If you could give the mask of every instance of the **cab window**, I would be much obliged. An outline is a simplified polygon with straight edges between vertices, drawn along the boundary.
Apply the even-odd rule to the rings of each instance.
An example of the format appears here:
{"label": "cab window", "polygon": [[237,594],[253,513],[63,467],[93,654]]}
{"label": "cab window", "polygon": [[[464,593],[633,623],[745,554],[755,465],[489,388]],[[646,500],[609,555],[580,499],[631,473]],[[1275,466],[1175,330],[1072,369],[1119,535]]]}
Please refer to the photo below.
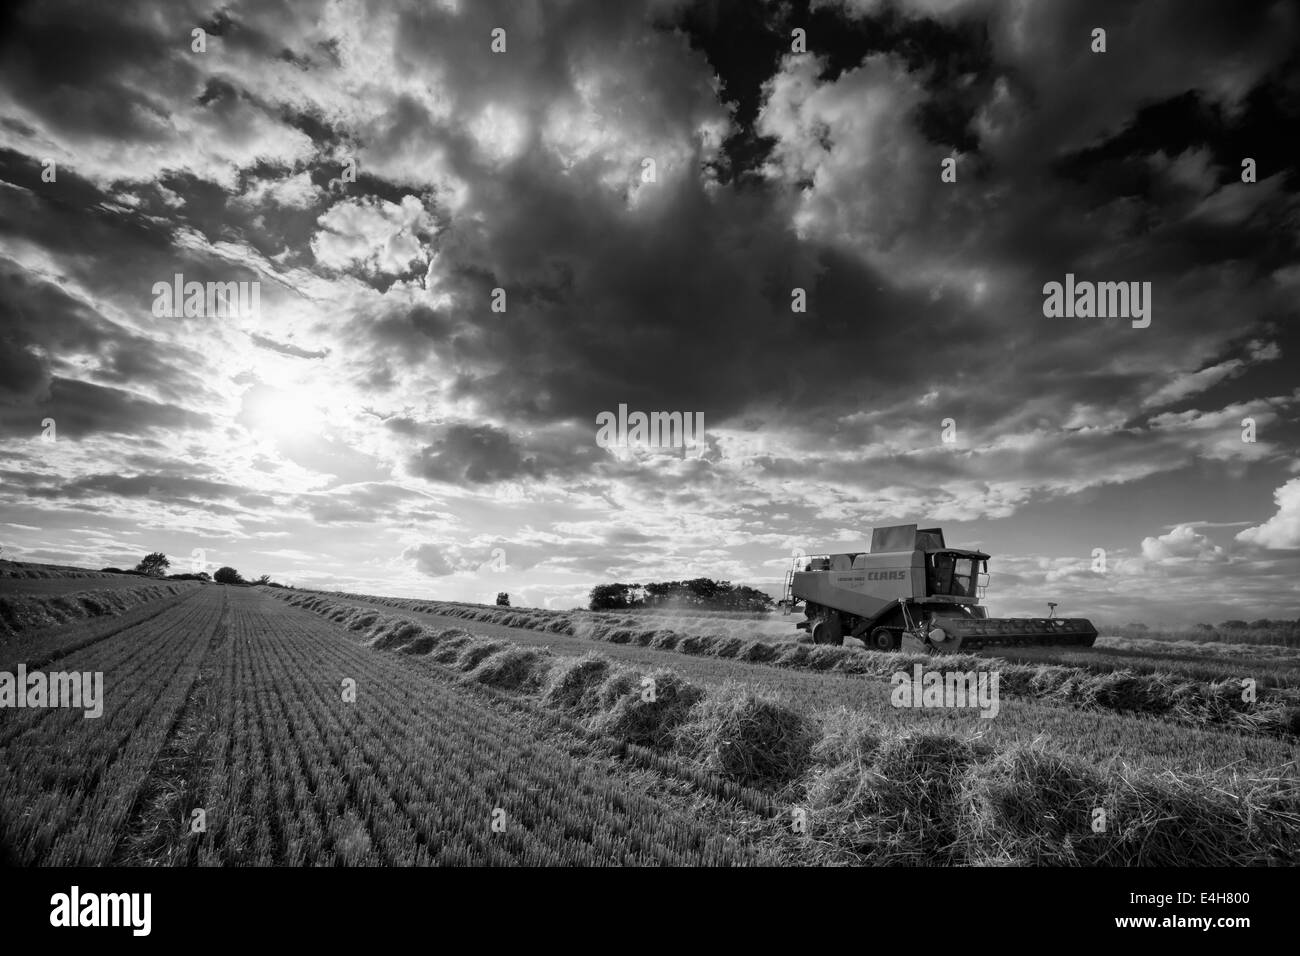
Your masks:
{"label": "cab window", "polygon": [[977,575],[976,561],[972,558],[942,552],[931,555],[929,590],[931,594],[974,597],[977,583]]}

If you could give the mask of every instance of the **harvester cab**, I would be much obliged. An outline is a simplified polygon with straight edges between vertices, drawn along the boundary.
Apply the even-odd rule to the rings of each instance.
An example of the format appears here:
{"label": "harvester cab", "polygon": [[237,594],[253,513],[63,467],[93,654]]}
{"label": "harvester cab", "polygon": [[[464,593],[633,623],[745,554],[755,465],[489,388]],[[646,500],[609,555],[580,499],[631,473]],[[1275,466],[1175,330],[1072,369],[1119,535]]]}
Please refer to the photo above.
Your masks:
{"label": "harvester cab", "polygon": [[815,643],[840,645],[847,634],[878,650],[906,649],[948,653],[986,646],[1032,644],[1092,646],[1098,632],[1085,619],[990,619],[981,603],[988,584],[988,554],[979,551],[947,547],[941,528],[919,529],[914,524],[874,528],[870,551],[798,556],[786,579],[786,589],[780,604],[787,612],[803,603],[806,619],[796,626],[809,631]]}

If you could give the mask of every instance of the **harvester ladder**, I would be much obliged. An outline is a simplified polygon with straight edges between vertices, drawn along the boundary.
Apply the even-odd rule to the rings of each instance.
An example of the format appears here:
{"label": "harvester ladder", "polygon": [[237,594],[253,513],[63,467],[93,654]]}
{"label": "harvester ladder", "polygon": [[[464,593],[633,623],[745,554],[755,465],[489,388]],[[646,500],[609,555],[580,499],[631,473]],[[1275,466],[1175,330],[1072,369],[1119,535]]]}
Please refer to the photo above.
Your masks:
{"label": "harvester ladder", "polygon": [[788,616],[791,612],[791,608],[793,603],[793,578],[794,568],[786,570],[782,601],[780,602],[784,614]]}

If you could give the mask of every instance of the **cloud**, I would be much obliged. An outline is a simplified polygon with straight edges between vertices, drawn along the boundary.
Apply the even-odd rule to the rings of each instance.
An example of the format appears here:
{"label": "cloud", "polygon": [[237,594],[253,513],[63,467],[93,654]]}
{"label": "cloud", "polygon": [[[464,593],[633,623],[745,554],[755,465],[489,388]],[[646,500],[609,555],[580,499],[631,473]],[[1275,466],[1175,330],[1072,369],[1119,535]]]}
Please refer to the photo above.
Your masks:
{"label": "cloud", "polygon": [[867,57],[860,66],[825,84],[818,81],[827,64],[815,56],[788,56],[778,74],[766,86],[767,97],[756,126],[761,134],[776,139],[766,174],[788,183],[807,183],[793,223],[801,234],[834,242],[850,241],[858,251],[873,253],[888,250],[906,224],[927,213],[929,195],[938,191],[922,185],[937,177],[938,161],[947,151],[926,142],[910,118],[925,96],[922,84],[894,57],[882,54]]}
{"label": "cloud", "polygon": [[402,552],[402,559],[414,562],[417,569],[421,574],[432,577],[442,577],[455,573],[456,569],[439,548],[429,544],[423,544],[408,548]]}
{"label": "cloud", "polygon": [[1286,482],[1273,493],[1278,512],[1262,524],[1239,532],[1236,539],[1244,543],[1272,550],[1300,549],[1300,477]]}
{"label": "cloud", "polygon": [[1144,402],[1145,407],[1158,408],[1180,401],[1188,397],[1205,391],[1223,382],[1239,376],[1247,370],[1251,362],[1271,361],[1280,357],[1281,351],[1275,342],[1264,342],[1256,340],[1249,343],[1247,347],[1250,362],[1244,359],[1234,358],[1194,372],[1181,374],[1152,393]]}
{"label": "cloud", "polygon": [[535,462],[525,458],[520,449],[505,432],[488,426],[452,425],[444,430],[442,436],[411,459],[409,466],[414,473],[432,481],[467,482],[479,484],[509,480],[537,472]]}
{"label": "cloud", "polygon": [[254,208],[268,202],[295,209],[306,209],[312,207],[323,198],[324,192],[313,183],[306,170],[282,179],[267,178],[255,181],[241,197],[237,201]]}
{"label": "cloud", "polygon": [[249,338],[256,346],[280,353],[284,355],[300,358],[323,358],[329,355],[329,349],[310,350],[288,343],[280,343],[258,333],[252,333]]}
{"label": "cloud", "polygon": [[1200,393],[1221,382],[1241,374],[1247,364],[1237,358],[1193,373],[1185,374],[1165,385],[1152,394],[1145,404],[1149,407],[1156,408],[1176,402],[1192,395]]}
{"label": "cloud", "polygon": [[91,434],[121,434],[156,429],[187,428],[201,429],[212,421],[209,416],[165,403],[156,402],[124,390],[101,386],[79,381],[56,378],[50,382],[48,394],[28,408],[0,406],[0,433],[13,436],[38,434],[40,421],[53,417],[59,438],[81,438]]}
{"label": "cloud", "polygon": [[428,253],[423,237],[433,231],[433,224],[418,196],[407,195],[397,204],[381,200],[346,200],[333,206],[318,219],[321,228],[311,240],[311,249],[317,260],[324,267],[334,269],[360,268],[364,271],[401,274],[427,261]]}
{"label": "cloud", "polygon": [[1214,544],[1207,536],[1198,532],[1190,525],[1179,525],[1165,535],[1144,538],[1141,545],[1142,557],[1148,561],[1160,565],[1180,565],[1190,563],[1222,562],[1228,558],[1223,548]]}

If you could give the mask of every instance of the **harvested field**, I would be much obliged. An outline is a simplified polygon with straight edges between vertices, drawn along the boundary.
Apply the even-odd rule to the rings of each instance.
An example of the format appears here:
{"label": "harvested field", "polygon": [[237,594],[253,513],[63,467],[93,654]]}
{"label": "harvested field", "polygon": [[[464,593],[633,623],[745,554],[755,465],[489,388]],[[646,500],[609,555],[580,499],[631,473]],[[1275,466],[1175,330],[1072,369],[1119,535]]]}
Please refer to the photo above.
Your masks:
{"label": "harvested field", "polygon": [[[1206,679],[1154,671],[1134,672],[1101,666],[1089,668],[1051,664],[1017,664],[992,655],[948,655],[938,659],[944,668],[998,674],[1002,692],[1014,697],[1034,697],[1065,705],[1158,715],[1168,721],[1195,726],[1218,725],[1254,734],[1293,737],[1300,731],[1300,694],[1239,669],[1235,675],[1214,672]],[[771,644],[716,635],[686,635],[660,630],[635,632],[619,626],[619,619],[597,626],[551,614],[513,613],[468,606],[445,618],[442,611],[456,606],[437,605],[433,619],[444,621],[469,618],[491,622],[510,620],[559,642],[566,636],[616,647],[633,646],[693,656],[762,663],[781,669],[836,672],[888,678],[930,658],[867,651],[849,647],[814,646],[803,643]],[[369,605],[365,599],[309,593],[282,595],[289,602],[325,611],[336,619],[359,616]],[[419,603],[410,602],[413,617],[427,614]],[[516,627],[479,623],[478,627]],[[1253,680],[1249,694],[1243,690]]]}
{"label": "harvested field", "polygon": [[[24,865],[549,865],[936,864],[1173,865],[1186,850],[1179,834],[1198,833],[1195,864],[1240,865],[1296,863],[1300,828],[1294,741],[1013,696],[990,721],[970,711],[899,709],[878,674],[778,667],[726,643],[726,657],[448,618],[287,591],[212,585],[163,594],[120,615],[18,636],[12,662],[103,674],[103,716],[89,720],[77,710],[42,708],[6,712],[0,727],[0,842],[9,860]],[[1110,829],[1098,834],[1090,825],[1097,807],[1109,813]]]}
{"label": "harvested field", "polygon": [[[861,711],[888,728],[934,730],[938,732],[980,734],[993,741],[1010,743],[1044,737],[1055,746],[1086,761],[1123,763],[1156,771],[1232,774],[1240,764],[1270,771],[1295,767],[1300,751],[1296,741],[1209,727],[1174,726],[1156,717],[1062,706],[1060,702],[1010,697],[1002,701],[997,719],[986,720],[968,710],[923,710],[892,707],[888,682],[839,671],[795,670],[755,665],[742,660],[686,655],[673,650],[629,644],[600,643],[572,635],[476,623],[419,612],[387,617],[389,622],[411,619],[433,633],[453,631],[453,641],[469,641],[466,628],[493,639],[546,648],[559,655],[579,657],[592,652],[639,669],[669,668],[695,682],[718,686],[732,680],[808,714],[841,706]],[[350,606],[360,621],[371,607],[360,601],[348,601],[300,592],[276,592],[280,600],[318,600],[322,607]],[[440,648],[432,653],[436,660],[442,652]]]}
{"label": "harvested field", "polygon": [[97,581],[110,582],[100,586],[111,586],[111,582],[131,580],[139,582],[140,576],[65,566],[8,561],[0,560],[0,590],[6,589],[12,586],[45,587],[54,588],[57,582],[93,579]]}
{"label": "harvested field", "polygon": [[132,589],[156,584],[193,583],[198,582],[172,582],[136,575],[98,575],[81,577],[31,578],[0,577],[0,597],[29,597],[52,596],[94,590]]}
{"label": "harvested field", "polygon": [[145,578],[131,578],[132,585],[90,590],[84,589],[85,581],[76,581],[81,587],[52,594],[20,592],[0,596],[0,648],[19,642],[39,639],[33,632],[52,630],[84,619],[118,615],[129,609],[187,591],[200,586],[197,582],[162,582]]}
{"label": "harvested field", "polygon": [[[1056,750],[1041,739],[997,742],[982,735],[891,727],[854,707],[799,709],[732,680],[701,688],[672,670],[639,672],[593,653],[568,659],[537,649],[527,656],[529,679],[513,682],[521,704],[560,712],[628,745],[680,756],[711,776],[770,797],[769,814],[783,803],[807,815],[809,840],[770,832],[759,840],[792,863],[1142,865],[1172,865],[1185,859],[1182,841],[1188,831],[1198,834],[1194,864],[1243,865],[1296,862],[1300,846],[1300,790],[1293,776],[1231,774],[1216,781],[1196,774],[1158,775],[1113,762],[1102,768]],[[453,649],[446,662],[463,670],[475,646],[501,648],[500,639],[467,637],[457,628],[409,630],[396,618],[374,624],[374,631],[406,631],[408,645],[427,637],[435,649],[445,642]],[[646,684],[665,691],[658,707],[626,708]],[[417,655],[412,665],[437,672],[447,669],[430,655]],[[1109,815],[1106,830],[1092,825],[1099,807]],[[337,607],[318,602],[317,612],[337,617]],[[361,620],[361,610],[340,620]]]}
{"label": "harvested field", "polygon": [[[86,721],[79,712],[39,709],[8,714],[0,738],[0,842],[20,865],[97,865],[111,862],[282,865],[455,864],[733,864],[758,860],[762,851],[697,823],[690,814],[583,764],[551,738],[550,728],[475,697],[470,686],[404,666],[402,658],[350,642],[331,623],[285,606],[252,589],[210,587],[152,620],[63,657],[61,668],[104,671],[104,717]],[[180,824],[195,809],[203,810],[207,829],[200,836]],[[356,700],[344,701],[344,680],[356,681]]]}

